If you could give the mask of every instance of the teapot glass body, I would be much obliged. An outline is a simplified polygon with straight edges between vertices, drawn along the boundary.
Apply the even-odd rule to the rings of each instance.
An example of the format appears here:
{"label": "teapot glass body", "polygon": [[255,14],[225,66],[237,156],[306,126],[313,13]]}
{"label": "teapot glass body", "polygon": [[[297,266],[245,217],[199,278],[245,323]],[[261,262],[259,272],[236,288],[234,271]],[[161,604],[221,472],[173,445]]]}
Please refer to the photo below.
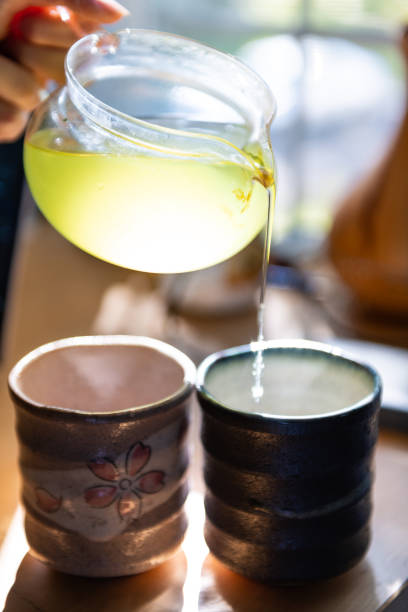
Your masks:
{"label": "teapot glass body", "polygon": [[102,32],[89,35],[77,42],[66,55],[67,85],[50,96],[34,113],[26,134],[24,159],[27,179],[37,204],[51,224],[70,241],[95,256],[121,266],[142,271],[166,273],[183,272],[205,268],[227,259],[248,245],[264,228],[268,213],[268,189],[274,186],[273,159],[269,136],[270,123],[275,111],[274,99],[265,83],[252,71],[234,58],[182,37],[145,30],[126,30],[113,34]]}

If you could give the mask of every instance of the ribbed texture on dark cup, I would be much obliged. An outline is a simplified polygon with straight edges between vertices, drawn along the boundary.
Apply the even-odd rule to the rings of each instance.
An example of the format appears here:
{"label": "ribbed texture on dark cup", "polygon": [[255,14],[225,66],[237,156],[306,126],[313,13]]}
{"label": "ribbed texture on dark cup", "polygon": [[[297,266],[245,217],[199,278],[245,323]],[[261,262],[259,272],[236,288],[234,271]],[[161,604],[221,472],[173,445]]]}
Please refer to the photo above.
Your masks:
{"label": "ribbed texture on dark cup", "polygon": [[206,514],[205,538],[212,553],[235,571],[253,579],[275,583],[293,583],[335,576],[352,567],[364,556],[370,541],[371,490],[373,479],[373,452],[377,438],[380,392],[378,387],[376,394],[364,405],[340,415],[293,420],[244,414],[224,408],[199,389],[198,394],[203,416],[201,437],[205,452]]}

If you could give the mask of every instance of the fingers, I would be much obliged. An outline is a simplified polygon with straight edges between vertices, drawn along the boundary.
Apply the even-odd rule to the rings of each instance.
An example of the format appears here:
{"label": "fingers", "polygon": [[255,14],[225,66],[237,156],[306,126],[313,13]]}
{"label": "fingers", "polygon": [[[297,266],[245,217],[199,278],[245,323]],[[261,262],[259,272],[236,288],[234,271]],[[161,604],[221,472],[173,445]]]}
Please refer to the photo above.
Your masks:
{"label": "fingers", "polygon": [[32,73],[9,58],[0,55],[0,99],[9,103],[21,110],[32,110],[41,101],[40,94],[40,86]]}
{"label": "fingers", "polygon": [[7,40],[7,50],[17,62],[33,74],[33,79],[42,82],[48,79],[52,79],[59,83],[65,82],[64,61],[67,50],[62,48],[31,44],[24,41],[19,41]]}
{"label": "fingers", "polygon": [[[129,13],[124,7],[114,0],[62,0],[61,5],[73,11],[78,18],[100,23],[110,23],[116,21]],[[4,38],[8,30],[9,25],[13,17],[16,13],[25,9],[33,4],[44,7],[49,6],[55,6],[56,0],[16,0],[0,0],[0,38]]]}
{"label": "fingers", "polygon": [[62,21],[58,15],[52,14],[45,14],[40,17],[31,15],[24,16],[19,23],[19,30],[21,34],[20,40],[22,39],[33,44],[68,49],[78,38],[78,34],[83,36],[97,29],[98,25],[94,22],[80,22],[76,19],[76,29],[74,30],[71,25]]}
{"label": "fingers", "polygon": [[[22,133],[28,118],[28,111],[32,110],[40,101],[40,85],[50,78],[58,82],[64,82],[64,61],[66,50],[80,37],[95,30],[100,24],[114,22],[128,14],[127,10],[114,0],[62,0],[58,3],[54,0],[0,0],[0,40],[6,39],[13,18],[18,21],[16,27],[21,36],[9,36],[2,46],[2,50],[7,56],[0,55],[0,143],[14,140]],[[54,8],[56,4],[69,8],[65,20],[61,11]],[[42,10],[35,7],[51,7],[50,10]]]}
{"label": "fingers", "polygon": [[25,127],[29,114],[28,112],[20,110],[11,104],[5,101],[0,99],[0,143],[12,142],[18,138],[22,133]]}

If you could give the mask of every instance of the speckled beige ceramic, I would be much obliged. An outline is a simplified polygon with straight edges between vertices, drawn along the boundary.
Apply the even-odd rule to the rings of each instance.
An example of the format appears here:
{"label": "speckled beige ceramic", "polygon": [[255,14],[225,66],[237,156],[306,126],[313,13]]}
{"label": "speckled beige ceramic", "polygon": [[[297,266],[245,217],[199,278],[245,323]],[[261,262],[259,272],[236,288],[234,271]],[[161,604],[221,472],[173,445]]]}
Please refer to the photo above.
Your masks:
{"label": "speckled beige ceramic", "polygon": [[188,463],[186,438],[189,416],[189,400],[193,389],[195,370],[193,363],[180,351],[162,342],[149,338],[126,336],[95,336],[62,339],[40,347],[22,358],[10,373],[9,386],[16,409],[21,469],[23,484],[22,496],[26,512],[26,535],[33,554],[60,571],[87,576],[118,576],[142,572],[167,559],[179,546],[187,526],[183,507],[187,492],[186,472]]}

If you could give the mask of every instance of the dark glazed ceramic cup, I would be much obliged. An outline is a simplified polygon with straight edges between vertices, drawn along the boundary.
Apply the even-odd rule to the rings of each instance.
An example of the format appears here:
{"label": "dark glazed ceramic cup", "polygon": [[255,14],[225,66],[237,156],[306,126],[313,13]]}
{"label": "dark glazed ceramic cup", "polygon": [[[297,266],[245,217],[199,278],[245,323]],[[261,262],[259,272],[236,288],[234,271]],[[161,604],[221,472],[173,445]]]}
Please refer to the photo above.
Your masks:
{"label": "dark glazed ceramic cup", "polygon": [[188,357],[169,345],[149,338],[126,336],[96,336],[63,339],[40,347],[22,358],[10,373],[9,385],[16,411],[23,488],[22,495],[26,513],[25,525],[27,538],[33,555],[60,571],[85,576],[115,576],[140,573],[157,565],[173,554],[181,543],[186,527],[186,518],[183,507],[187,492],[186,470],[188,465],[187,432],[189,417],[189,402],[194,387],[195,367]]}
{"label": "dark glazed ceramic cup", "polygon": [[[263,342],[267,367],[284,360],[289,363],[293,360],[301,367],[303,362],[327,365],[336,382],[333,386],[337,408],[326,414],[314,414],[314,405],[299,407],[305,414],[280,414],[272,403],[261,413],[252,407],[237,409],[222,401],[223,391],[216,395],[207,388],[215,373],[219,380],[228,379],[228,368],[236,362],[254,354],[250,346],[229,349],[208,357],[198,368],[198,395],[203,414],[202,439],[205,453],[206,513],[205,538],[212,553],[233,570],[252,579],[274,583],[296,583],[336,576],[353,566],[364,556],[370,541],[371,488],[373,479],[372,460],[377,436],[381,389],[380,379],[373,369],[349,359],[332,348],[313,342],[283,342]],[[352,404],[339,407],[348,385],[357,378],[361,378],[367,391]],[[302,375],[296,376],[296,367],[286,381],[292,393]],[[329,398],[331,381],[325,373],[312,384],[324,385]],[[300,403],[307,401],[299,396]]]}

